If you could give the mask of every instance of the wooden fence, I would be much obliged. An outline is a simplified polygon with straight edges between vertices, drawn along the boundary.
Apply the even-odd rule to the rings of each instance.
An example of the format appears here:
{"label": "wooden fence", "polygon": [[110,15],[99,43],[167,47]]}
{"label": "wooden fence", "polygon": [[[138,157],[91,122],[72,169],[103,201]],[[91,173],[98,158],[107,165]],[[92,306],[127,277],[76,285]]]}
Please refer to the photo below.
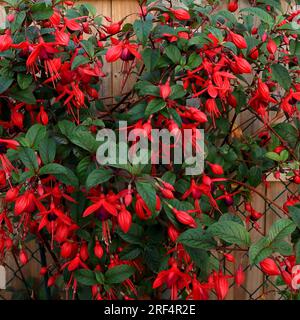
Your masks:
{"label": "wooden fence", "polygon": [[[227,299],[278,299],[273,289],[272,281],[267,280],[261,271],[257,267],[249,268],[248,256],[242,252],[234,254],[238,262],[241,259],[243,265],[246,269],[246,283],[240,288],[232,287]],[[89,2],[96,8],[98,13],[107,16],[111,17],[113,21],[120,21],[124,16],[129,15],[126,22],[130,22],[135,20],[137,16],[138,8],[136,0],[86,0],[80,2]],[[253,195],[253,200],[254,208],[261,212],[265,212],[264,218],[260,220],[261,229],[258,231],[252,228],[251,233],[252,241],[257,241],[261,236],[267,232],[270,226],[282,213],[278,212],[267,204],[257,195]],[[115,96],[119,94],[121,89],[122,75],[120,72],[121,68],[121,63],[118,62],[104,66],[104,71],[108,74],[104,81],[103,89],[103,95],[108,96]],[[287,185],[291,192],[297,192],[296,186],[286,183],[286,186],[280,181],[269,178],[270,185],[267,189],[264,185],[259,186],[257,189],[270,199],[274,200],[280,207],[286,201],[287,191]],[[38,271],[38,262],[34,262],[24,269],[24,275],[35,276]],[[255,132],[259,127],[260,123],[254,123],[248,130]],[[223,263],[228,272],[234,272],[232,264]],[[246,6],[249,1],[239,1],[239,6]],[[5,15],[3,11],[0,12],[0,22],[3,21]],[[243,121],[247,120],[247,115],[245,115],[238,121]],[[15,262],[12,257],[10,260],[14,266]],[[224,5],[228,2],[224,0]],[[19,285],[15,283],[16,288]],[[285,5],[285,1],[281,2]]]}

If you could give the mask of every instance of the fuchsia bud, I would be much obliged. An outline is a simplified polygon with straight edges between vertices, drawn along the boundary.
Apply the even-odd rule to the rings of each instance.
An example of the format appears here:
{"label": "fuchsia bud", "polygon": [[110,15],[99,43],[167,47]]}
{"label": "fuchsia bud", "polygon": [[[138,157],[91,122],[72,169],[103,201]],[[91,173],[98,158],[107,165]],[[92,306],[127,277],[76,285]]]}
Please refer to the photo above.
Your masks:
{"label": "fuchsia bud", "polygon": [[239,266],[236,272],[235,277],[235,282],[239,288],[244,282],[245,280],[245,274],[243,270],[242,265],[239,265]]}
{"label": "fuchsia bud", "polygon": [[277,50],[277,45],[274,40],[270,39],[267,44],[267,49],[270,54],[275,54],[275,53]]}
{"label": "fuchsia bud", "polygon": [[267,275],[271,276],[280,275],[280,271],[277,265],[274,260],[270,258],[267,258],[260,262],[260,266],[263,272]]}
{"label": "fuchsia bud", "polygon": [[164,84],[159,85],[160,92],[160,96],[165,100],[170,96],[171,92],[170,82],[169,80]]}
{"label": "fuchsia bud", "polygon": [[127,233],[129,230],[131,226],[132,222],[132,217],[129,211],[124,208],[119,212],[119,213],[117,217],[118,223],[121,229],[124,233]]}
{"label": "fuchsia bud", "polygon": [[231,0],[228,4],[228,10],[231,12],[235,12],[238,8],[238,0]]}
{"label": "fuchsia bud", "polygon": [[99,241],[97,239],[94,249],[94,253],[97,258],[101,259],[104,253],[103,249]]}
{"label": "fuchsia bud", "polygon": [[191,17],[188,11],[187,11],[183,9],[175,9],[171,8],[169,9],[170,11],[174,16],[177,20],[189,20]]}
{"label": "fuchsia bud", "polygon": [[213,173],[217,175],[223,175],[224,173],[223,167],[221,165],[217,164],[213,164],[208,162],[208,164],[210,167]]}

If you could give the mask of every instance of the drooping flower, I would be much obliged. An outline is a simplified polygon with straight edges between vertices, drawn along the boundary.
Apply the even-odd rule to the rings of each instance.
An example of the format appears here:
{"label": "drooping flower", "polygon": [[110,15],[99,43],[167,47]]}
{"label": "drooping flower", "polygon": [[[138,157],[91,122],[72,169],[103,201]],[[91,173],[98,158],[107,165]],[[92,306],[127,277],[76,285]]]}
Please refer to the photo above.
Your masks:
{"label": "drooping flower", "polygon": [[273,276],[280,275],[280,270],[276,263],[275,262],[272,258],[267,258],[260,262],[260,266],[262,270],[266,275]]}
{"label": "drooping flower", "polygon": [[177,300],[178,292],[180,290],[187,286],[191,280],[189,275],[182,272],[178,269],[177,263],[173,263],[170,269],[161,271],[157,276],[153,284],[153,289],[155,289],[162,286],[162,285],[166,284],[167,288],[171,289],[171,300]]}
{"label": "drooping flower", "polygon": [[133,44],[129,42],[129,40],[120,41],[116,39],[112,38],[111,39],[113,46],[107,50],[106,57],[106,61],[109,62],[113,62],[118,60],[119,59],[126,61],[133,60],[134,58],[141,59],[141,54],[137,51],[138,47],[136,44]]}

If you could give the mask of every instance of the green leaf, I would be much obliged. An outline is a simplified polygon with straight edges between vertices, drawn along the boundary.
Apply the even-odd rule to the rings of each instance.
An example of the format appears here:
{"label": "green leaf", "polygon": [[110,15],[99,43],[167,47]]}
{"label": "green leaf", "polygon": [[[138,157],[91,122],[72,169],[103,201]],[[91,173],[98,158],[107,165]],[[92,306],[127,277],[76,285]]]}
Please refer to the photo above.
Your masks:
{"label": "green leaf", "polygon": [[283,88],[286,90],[288,90],[291,86],[292,81],[290,75],[288,71],[283,65],[279,64],[273,64],[271,67],[272,72],[272,76],[273,80],[277,81],[281,86]]}
{"label": "green leaf", "polygon": [[175,64],[179,64],[181,57],[181,53],[177,46],[173,45],[166,46],[165,53],[170,60]]}
{"label": "green leaf", "polygon": [[207,250],[213,249],[216,245],[216,243],[209,233],[208,235],[204,230],[200,229],[202,228],[199,228],[195,229],[189,229],[181,234],[178,238],[177,241],[181,243],[186,246],[193,248]]}
{"label": "green leaf", "polygon": [[164,254],[163,253],[160,249],[159,247],[152,245],[147,245],[144,250],[144,256],[143,256],[145,263],[150,270],[155,273],[159,271],[161,264],[161,262],[163,259]]}
{"label": "green leaf", "polygon": [[94,57],[94,46],[91,41],[87,40],[82,40],[80,44],[81,44],[81,45],[89,56],[92,57]]}
{"label": "green leaf", "polygon": [[270,228],[267,236],[267,240],[268,240],[270,244],[282,240],[291,234],[296,228],[296,226],[292,220],[288,219],[280,219],[276,221],[275,221],[271,227]]}
{"label": "green leaf", "polygon": [[152,114],[157,112],[161,110],[166,107],[166,103],[163,99],[157,98],[158,99],[153,99],[147,106],[145,112],[145,116],[148,117]]}
{"label": "green leaf", "polygon": [[136,245],[142,244],[142,237],[144,233],[144,231],[142,227],[140,225],[133,223],[131,226],[130,230],[126,233],[124,233],[121,229],[117,229],[116,231],[119,236],[125,241],[131,244],[138,244]]}
{"label": "green leaf", "polygon": [[56,144],[54,140],[46,138],[45,138],[39,142],[39,153],[44,164],[52,163],[54,161],[56,153]]}
{"label": "green leaf", "polygon": [[266,157],[274,161],[278,161],[276,162],[280,161],[280,157],[277,153],[273,152],[267,152],[265,155]]}
{"label": "green leaf", "polygon": [[76,270],[74,273],[74,275],[77,281],[82,284],[87,286],[91,286],[97,284],[98,282],[95,273],[91,270],[83,269],[79,269],[81,270]]}
{"label": "green leaf", "polygon": [[273,251],[272,248],[268,247],[269,243],[266,237],[263,237],[258,241],[250,246],[249,252],[249,256],[250,262],[252,265],[255,264],[257,264],[264,259],[271,255]]}
{"label": "green leaf", "polygon": [[7,90],[11,85],[13,83],[14,79],[9,78],[2,76],[0,76],[0,94],[1,94]]}
{"label": "green leaf", "polygon": [[86,64],[90,62],[90,59],[89,58],[82,55],[79,55],[75,57],[72,63],[71,70],[73,70],[80,66],[81,65]]}
{"label": "green leaf", "polygon": [[280,241],[273,243],[271,247],[272,247],[273,252],[277,252],[285,256],[289,256],[293,254],[293,249],[290,243],[289,243],[285,241],[280,240]]}
{"label": "green leaf", "polygon": [[20,73],[18,73],[17,76],[17,80],[19,87],[23,90],[27,89],[30,85],[31,84],[33,79],[31,75]]}
{"label": "green leaf", "polygon": [[131,266],[123,264],[124,265],[119,265],[109,269],[107,271],[105,274],[105,282],[109,284],[119,284],[123,282],[129,278],[134,274],[135,270],[135,268]]}
{"label": "green leaf", "polygon": [[47,3],[36,3],[32,5],[31,10],[31,15],[34,20],[46,20],[50,18],[53,14],[54,11],[53,10],[51,6],[46,4]]}
{"label": "green leaf", "polygon": [[133,28],[136,34],[138,40],[144,45],[146,44],[148,39],[151,32],[152,26],[152,21],[149,20],[145,21],[140,20],[136,20],[133,24]]}
{"label": "green leaf", "polygon": [[264,10],[260,8],[255,7],[251,7],[249,8],[245,8],[241,10],[240,9],[240,13],[247,12],[245,13],[250,13],[256,16],[262,21],[266,23],[270,26],[274,23],[274,21],[273,17]]}
{"label": "green leaf", "polygon": [[285,162],[283,161],[287,161],[289,156],[289,152],[287,150],[283,150],[282,152],[281,150],[280,157],[280,161]]}
{"label": "green leaf", "polygon": [[279,135],[293,147],[295,147],[298,142],[298,131],[294,126],[289,123],[278,123],[273,127],[277,134]]}
{"label": "green leaf", "polygon": [[23,147],[19,153],[20,160],[22,161],[25,167],[34,171],[36,171],[38,168],[38,164],[37,157],[35,153],[31,148]]}
{"label": "green leaf", "polygon": [[25,137],[29,142],[30,146],[36,148],[38,147],[41,141],[41,140],[45,138],[47,133],[46,128],[46,127],[40,124],[36,124],[32,126],[31,126],[27,132],[25,136]]}
{"label": "green leaf", "polygon": [[230,221],[219,221],[208,228],[209,231],[212,235],[217,237],[224,241],[242,246],[249,246],[251,242],[249,233],[247,231],[244,226],[236,222]]}
{"label": "green leaf", "polygon": [[100,168],[94,170],[89,174],[87,179],[86,182],[86,188],[89,189],[95,186],[103,183],[107,181],[112,177],[113,173],[114,172],[110,169]]}
{"label": "green leaf", "polygon": [[33,89],[31,86],[24,90],[19,90],[21,89],[16,86],[12,88],[11,88],[9,92],[11,97],[16,100],[27,103],[27,104],[31,104],[35,105],[36,103],[36,99],[34,95],[33,94]]}
{"label": "green leaf", "polygon": [[296,224],[299,229],[300,227],[300,205],[296,205],[294,206],[289,206],[288,208],[290,216],[295,224]]}
{"label": "green leaf", "polygon": [[99,144],[98,143],[92,133],[91,133],[84,127],[77,127],[68,137],[71,142],[76,145],[92,153],[96,152]]}
{"label": "green leaf", "polygon": [[53,175],[59,180],[67,185],[71,185],[77,187],[79,184],[78,178],[76,176],[73,172],[73,171],[59,164],[55,163],[51,163],[42,167],[39,172],[40,175],[47,175],[45,174]]}
{"label": "green leaf", "polygon": [[174,100],[179,99],[185,96],[186,94],[186,90],[184,90],[183,86],[176,84],[171,87],[172,91],[171,92],[170,99]]}
{"label": "green leaf", "polygon": [[149,182],[136,181],[135,183],[137,190],[138,193],[142,198],[145,202],[148,207],[152,213],[155,213],[156,201],[156,193],[155,189],[151,183]]}
{"label": "green leaf", "polygon": [[145,66],[148,71],[153,71],[155,68],[157,64],[160,57],[160,53],[158,49],[154,49],[146,48],[142,53],[143,63],[144,61]]}
{"label": "green leaf", "polygon": [[21,11],[17,13],[16,13],[14,21],[11,24],[11,32],[14,33],[21,28],[22,25],[26,17],[26,13],[25,11]]}
{"label": "green leaf", "polygon": [[299,239],[295,246],[296,262],[298,264],[300,264],[300,241]]}
{"label": "green leaf", "polygon": [[92,16],[95,16],[97,14],[97,10],[92,4],[88,3],[84,3],[83,5],[89,12]]}
{"label": "green leaf", "polygon": [[202,62],[202,59],[198,53],[194,52],[189,56],[188,60],[187,65],[190,69],[194,69],[198,67],[199,67]]}
{"label": "green leaf", "polygon": [[260,167],[258,167],[254,166],[256,167],[251,167],[251,169],[249,171],[249,175],[248,182],[251,186],[256,187],[262,182],[262,171]]}

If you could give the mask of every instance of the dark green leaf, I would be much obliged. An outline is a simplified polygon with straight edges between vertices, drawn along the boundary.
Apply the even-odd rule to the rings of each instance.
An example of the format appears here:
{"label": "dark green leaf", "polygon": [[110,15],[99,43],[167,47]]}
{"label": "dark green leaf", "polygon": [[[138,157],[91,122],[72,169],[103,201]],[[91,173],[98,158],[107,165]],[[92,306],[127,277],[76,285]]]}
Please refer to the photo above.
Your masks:
{"label": "dark green leaf", "polygon": [[89,58],[82,55],[77,55],[79,56],[76,56],[72,63],[71,70],[73,70],[80,66],[81,65],[86,64],[90,62],[90,59]]}
{"label": "dark green leaf", "polygon": [[119,284],[123,282],[129,278],[134,274],[135,270],[135,268],[131,266],[123,264],[124,265],[119,265],[112,268],[108,270],[105,274],[105,282],[109,284]]}
{"label": "dark green leaf", "polygon": [[291,86],[292,81],[290,75],[288,71],[283,65],[279,64],[274,64],[271,66],[272,72],[272,78],[277,82],[286,90],[288,90]]}
{"label": "dark green leaf", "polygon": [[173,45],[170,45],[166,47],[165,52],[167,56],[174,64],[178,64],[180,61],[181,57],[181,53],[177,46]]}
{"label": "dark green leaf", "polygon": [[36,3],[32,5],[31,10],[31,15],[33,19],[38,20],[46,20],[50,18],[53,14],[54,11],[53,10],[51,6],[46,4],[47,3]]}
{"label": "dark green leaf", "polygon": [[5,76],[0,76],[0,94],[2,94],[4,92],[10,87],[14,80],[13,79],[4,77]]}
{"label": "dark green leaf", "polygon": [[148,20],[146,21],[140,20],[136,20],[133,24],[133,28],[136,34],[138,40],[144,45],[145,45],[149,37],[152,27],[152,21]]}
{"label": "dark green leaf", "polygon": [[210,226],[208,230],[212,235],[217,237],[224,241],[242,246],[249,246],[251,242],[249,233],[247,231],[244,226],[236,222],[230,221],[220,221]]}
{"label": "dark green leaf", "polygon": [[25,167],[34,171],[35,171],[39,168],[38,167],[37,157],[34,151],[30,148],[23,147],[19,153],[19,156]]}
{"label": "dark green leaf", "polygon": [[29,141],[29,145],[32,147],[37,148],[42,140],[46,137],[47,131],[46,132],[46,127],[40,124],[36,124],[32,126],[31,126],[27,132],[25,136],[25,138]]}
{"label": "dark green leaf", "polygon": [[145,116],[147,117],[154,113],[159,111],[166,107],[166,102],[162,99],[153,99],[147,106],[146,110],[145,111]]}
{"label": "dark green leaf", "polygon": [[54,140],[46,138],[45,138],[39,142],[39,153],[44,164],[52,163],[54,161],[56,153],[56,144]]}
{"label": "dark green leaf", "polygon": [[100,168],[94,170],[89,174],[87,179],[86,182],[86,188],[89,189],[93,187],[103,183],[109,180],[112,176],[113,172],[111,169]]}
{"label": "dark green leaf", "polygon": [[136,181],[135,183],[137,190],[138,194],[142,197],[148,207],[152,213],[155,213],[156,201],[156,193],[155,189],[150,182],[148,182]]}
{"label": "dark green leaf", "polygon": [[179,242],[185,245],[186,246],[194,248],[208,250],[213,249],[216,245],[216,243],[209,233],[208,235],[204,230],[200,229],[202,228],[199,228],[195,229],[190,229],[182,233],[177,240]]}
{"label": "dark green leaf", "polygon": [[74,275],[77,281],[82,284],[87,286],[91,286],[97,284],[98,282],[95,273],[91,270],[83,269],[79,269],[81,270],[76,270],[74,273]]}

